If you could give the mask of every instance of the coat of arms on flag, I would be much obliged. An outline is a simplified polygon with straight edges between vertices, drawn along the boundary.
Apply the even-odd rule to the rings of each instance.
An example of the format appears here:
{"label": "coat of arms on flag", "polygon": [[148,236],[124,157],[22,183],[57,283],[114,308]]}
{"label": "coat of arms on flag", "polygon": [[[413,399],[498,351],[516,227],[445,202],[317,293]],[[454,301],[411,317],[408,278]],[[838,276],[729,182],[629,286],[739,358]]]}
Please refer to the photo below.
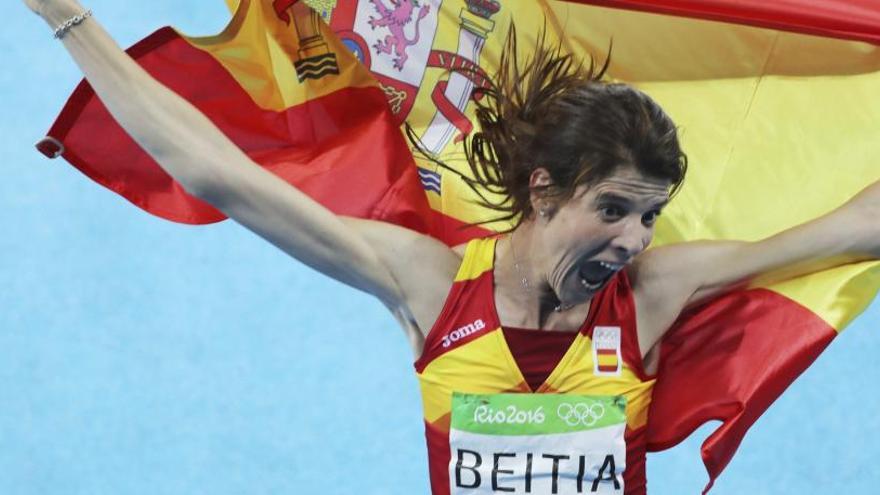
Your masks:
{"label": "coat of arms on flag", "polygon": [[[366,0],[347,2],[320,0],[305,0],[307,4],[320,13],[340,39],[372,74],[385,94],[395,121],[399,124],[410,122],[422,147],[465,175],[469,175],[468,167],[462,159],[460,141],[473,130],[471,100],[476,97],[473,89],[486,86],[487,72],[483,67],[487,60],[495,57],[511,16],[510,9],[503,10],[499,0]],[[472,194],[462,180],[454,174],[446,174],[435,164],[417,155],[420,177],[429,202],[436,211],[443,211],[441,192],[448,197],[472,198]],[[456,205],[453,217],[471,219],[481,216],[471,211],[474,207],[464,202],[445,202]],[[488,42],[495,37],[494,45]]]}

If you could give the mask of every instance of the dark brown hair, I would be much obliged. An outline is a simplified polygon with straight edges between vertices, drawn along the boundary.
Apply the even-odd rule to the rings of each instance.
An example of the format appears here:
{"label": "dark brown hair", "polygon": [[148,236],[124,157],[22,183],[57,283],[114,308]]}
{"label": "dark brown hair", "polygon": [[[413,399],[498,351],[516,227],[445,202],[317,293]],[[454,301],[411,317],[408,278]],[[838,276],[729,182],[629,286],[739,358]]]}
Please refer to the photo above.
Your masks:
{"label": "dark brown hair", "polygon": [[[559,203],[569,200],[579,185],[590,186],[612,175],[620,166],[632,166],[646,176],[669,181],[671,185],[670,195],[677,193],[684,179],[687,168],[687,157],[680,148],[675,125],[658,104],[642,92],[626,84],[601,81],[610,63],[610,52],[600,69],[591,58],[588,67],[568,53],[563,53],[560,45],[547,47],[546,28],[540,33],[534,55],[521,65],[518,56],[515,27],[511,25],[502,53],[498,71],[484,86],[474,89],[477,129],[464,140],[464,148],[473,178],[462,175],[423,149],[408,123],[406,129],[409,139],[422,155],[446,169],[459,174],[481,199],[478,203],[502,214],[479,224],[497,221],[514,221],[513,229],[534,213],[530,199],[532,190]],[[528,185],[531,174],[538,167],[546,167],[553,181],[552,185],[532,188]],[[485,191],[501,195],[504,199],[499,203],[487,200]]]}

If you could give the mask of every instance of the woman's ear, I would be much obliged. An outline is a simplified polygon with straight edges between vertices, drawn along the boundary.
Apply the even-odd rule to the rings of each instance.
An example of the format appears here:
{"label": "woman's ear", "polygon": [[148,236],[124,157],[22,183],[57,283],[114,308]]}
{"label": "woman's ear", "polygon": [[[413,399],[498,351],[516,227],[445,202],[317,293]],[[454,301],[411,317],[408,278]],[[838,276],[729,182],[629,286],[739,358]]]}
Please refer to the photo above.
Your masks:
{"label": "woman's ear", "polygon": [[529,182],[530,189],[545,187],[553,184],[553,181],[548,170],[543,167],[539,167],[534,169],[530,175]]}
{"label": "woman's ear", "polygon": [[549,219],[553,214],[555,207],[552,201],[548,200],[546,195],[543,190],[547,187],[554,184],[549,171],[543,167],[538,167],[531,172],[529,180],[529,187],[531,191],[530,198],[533,210],[535,211],[540,219]]}

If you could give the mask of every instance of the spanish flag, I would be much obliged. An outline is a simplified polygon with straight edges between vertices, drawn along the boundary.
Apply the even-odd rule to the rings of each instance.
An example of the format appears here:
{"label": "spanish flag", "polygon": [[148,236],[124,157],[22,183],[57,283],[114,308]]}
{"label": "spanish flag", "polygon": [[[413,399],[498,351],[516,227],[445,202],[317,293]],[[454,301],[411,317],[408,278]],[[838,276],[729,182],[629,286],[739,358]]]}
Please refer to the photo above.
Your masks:
{"label": "spanish flag", "polygon": [[[196,106],[254,160],[338,213],[390,221],[425,232],[430,214],[409,149],[388,109],[386,97],[374,78],[309,6],[298,2],[243,0],[224,31],[213,37],[188,37],[166,26],[130,48],[127,52],[158,80]],[[226,219],[220,211],[191,196],[153,161],[114,121],[85,80],[76,89],[45,139],[36,145],[46,156],[61,156],[98,183],[113,190],[144,210],[177,223],[205,224]]]}
{"label": "spanish flag", "polygon": [[[462,179],[471,173],[462,156],[461,139],[472,131],[472,90],[496,69],[509,24],[515,18],[521,47],[536,40],[545,20],[552,36],[577,55],[602,54],[614,39],[610,78],[633,84],[657,99],[681,129],[680,136],[691,165],[683,188],[659,221],[653,246],[700,239],[758,240],[831,211],[880,176],[876,158],[880,115],[880,4],[866,0],[652,0],[515,1],[511,0],[240,0],[227,0],[235,15],[219,36],[192,39],[165,27],[128,50],[155,77],[195,104],[254,159],[337,212],[395,222],[455,244],[489,231],[465,225],[490,218]],[[659,450],[674,446],[707,420],[722,420],[722,425],[703,443],[702,456],[713,481],[729,462],[750,425],[871,301],[880,286],[878,263],[864,261],[781,282],[772,276],[683,313],[661,344],[661,367],[649,418],[649,449]],[[189,196],[117,127],[85,82],[76,91],[38,149],[49,155],[61,155],[90,177],[152,213],[178,222],[205,223],[223,219],[221,213]],[[460,172],[455,174],[411,153],[398,128],[407,120],[425,147]],[[489,223],[489,230],[507,226]]]}

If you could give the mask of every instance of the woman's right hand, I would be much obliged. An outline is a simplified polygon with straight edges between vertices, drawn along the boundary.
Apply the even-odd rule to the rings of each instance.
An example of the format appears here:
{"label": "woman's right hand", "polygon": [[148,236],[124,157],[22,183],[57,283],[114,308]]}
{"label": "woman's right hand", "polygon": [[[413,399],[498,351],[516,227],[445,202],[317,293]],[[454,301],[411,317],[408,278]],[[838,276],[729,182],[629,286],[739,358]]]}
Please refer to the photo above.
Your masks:
{"label": "woman's right hand", "polygon": [[25,5],[33,12],[42,17],[44,12],[47,8],[52,7],[52,4],[59,3],[59,0],[24,0]]}
{"label": "woman's right hand", "polygon": [[54,27],[75,15],[86,10],[75,0],[23,0],[25,5],[32,11],[44,19],[49,24]]}
{"label": "woman's right hand", "polygon": [[31,10],[38,15],[40,15],[43,7],[47,0],[24,0],[25,5]]}

